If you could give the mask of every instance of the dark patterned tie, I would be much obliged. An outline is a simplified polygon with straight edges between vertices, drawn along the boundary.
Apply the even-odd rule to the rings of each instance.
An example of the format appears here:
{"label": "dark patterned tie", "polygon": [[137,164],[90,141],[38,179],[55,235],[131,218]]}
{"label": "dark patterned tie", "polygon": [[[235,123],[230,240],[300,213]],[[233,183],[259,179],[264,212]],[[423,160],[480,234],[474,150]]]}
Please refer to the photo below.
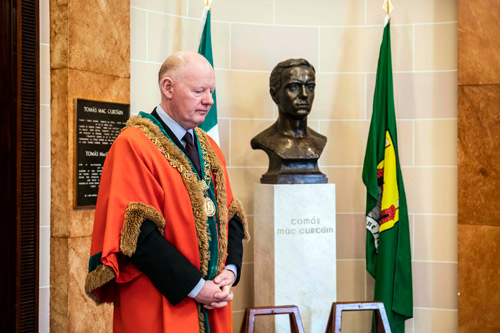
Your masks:
{"label": "dark patterned tie", "polygon": [[200,160],[197,148],[196,147],[193,142],[193,138],[191,134],[192,133],[187,132],[186,133],[182,139],[186,144],[184,151],[191,161],[195,167],[197,172],[200,174],[201,173]]}

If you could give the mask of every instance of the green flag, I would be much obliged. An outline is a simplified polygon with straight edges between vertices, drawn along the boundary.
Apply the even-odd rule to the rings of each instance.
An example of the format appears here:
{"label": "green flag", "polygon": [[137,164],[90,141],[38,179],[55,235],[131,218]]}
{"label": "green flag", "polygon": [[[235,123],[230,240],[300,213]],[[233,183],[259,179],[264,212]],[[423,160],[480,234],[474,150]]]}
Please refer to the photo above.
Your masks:
{"label": "green flag", "polygon": [[[211,37],[211,11],[212,10],[208,9],[198,51],[198,53],[204,56],[210,63],[213,68],[213,59]],[[203,123],[198,126],[209,134],[217,143],[219,143],[219,139],[217,123],[217,111],[216,94],[215,89],[212,95],[214,103],[211,107],[210,111],[206,117]]]}
{"label": "green flag", "polygon": [[367,190],[366,215],[367,226],[366,243],[366,269],[375,279],[374,301],[383,301],[388,317],[392,332],[404,332],[405,320],[413,317],[412,278],[408,212],[404,187],[399,160],[393,89],[390,34],[390,23],[386,23],[379,56],[373,105],[373,111],[364,162],[362,178]]}

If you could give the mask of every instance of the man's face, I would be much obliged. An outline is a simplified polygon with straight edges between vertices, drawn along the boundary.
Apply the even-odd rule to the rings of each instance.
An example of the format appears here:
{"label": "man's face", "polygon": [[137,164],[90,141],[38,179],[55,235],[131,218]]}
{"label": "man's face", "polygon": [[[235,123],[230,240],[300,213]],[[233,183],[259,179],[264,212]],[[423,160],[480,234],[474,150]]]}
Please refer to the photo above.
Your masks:
{"label": "man's face", "polygon": [[281,75],[281,86],[275,93],[274,100],[278,106],[280,111],[288,116],[299,120],[305,118],[310,112],[314,98],[315,80],[315,75],[311,68],[304,66],[296,66],[294,67],[284,69]]}
{"label": "man's face", "polygon": [[183,128],[188,129],[194,128],[203,122],[211,107],[214,102],[212,94],[215,88],[215,78],[213,69],[207,62],[193,61],[180,70],[172,80],[172,94],[170,104],[171,117],[180,124]]}

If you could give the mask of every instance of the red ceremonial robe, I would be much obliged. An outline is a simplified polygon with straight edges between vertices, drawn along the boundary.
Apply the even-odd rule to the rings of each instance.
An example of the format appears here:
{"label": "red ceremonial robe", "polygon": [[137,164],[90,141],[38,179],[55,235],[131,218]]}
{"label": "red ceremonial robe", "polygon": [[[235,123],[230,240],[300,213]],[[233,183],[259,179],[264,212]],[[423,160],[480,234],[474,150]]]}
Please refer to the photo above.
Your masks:
{"label": "red ceremonial robe", "polygon": [[[206,275],[209,257],[206,215],[204,209],[204,195],[185,156],[162,132],[151,120],[138,116],[129,120],[126,127],[114,142],[104,163],[96,208],[89,269],[85,287],[87,294],[98,303],[111,302],[115,304],[113,322],[114,332],[146,332],[150,333],[195,332],[204,332],[203,316],[197,303],[189,296],[174,307],[154,286],[149,279],[127,259],[135,252],[141,224],[146,219],[153,221],[169,242],[173,245],[194,265]],[[240,202],[233,198],[221,149],[202,130],[196,129],[200,144],[208,153],[215,190],[219,224],[219,241],[217,275],[223,270],[227,253],[227,242],[228,220],[236,214],[242,221],[247,239],[248,235],[245,215]],[[223,333],[232,332],[231,303],[220,309],[208,310],[210,333]]]}

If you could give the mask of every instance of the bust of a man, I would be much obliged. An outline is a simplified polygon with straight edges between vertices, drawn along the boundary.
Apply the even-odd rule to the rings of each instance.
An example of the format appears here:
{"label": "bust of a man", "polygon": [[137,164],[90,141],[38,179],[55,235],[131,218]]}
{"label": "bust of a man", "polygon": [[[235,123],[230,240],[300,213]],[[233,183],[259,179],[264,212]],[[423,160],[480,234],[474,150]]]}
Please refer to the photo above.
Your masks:
{"label": "bust of a man", "polygon": [[269,158],[269,170],[261,177],[261,183],[276,184],[293,184],[326,183],[328,178],[320,172],[318,166],[318,160],[326,143],[326,137],[318,133],[307,126],[307,117],[310,112],[314,98],[315,82],[315,69],[307,60],[300,58],[282,61],[275,66],[270,77],[270,93],[273,100],[278,105],[279,113],[277,121],[271,126],[256,136],[251,141],[252,149],[260,149],[265,151]]}

